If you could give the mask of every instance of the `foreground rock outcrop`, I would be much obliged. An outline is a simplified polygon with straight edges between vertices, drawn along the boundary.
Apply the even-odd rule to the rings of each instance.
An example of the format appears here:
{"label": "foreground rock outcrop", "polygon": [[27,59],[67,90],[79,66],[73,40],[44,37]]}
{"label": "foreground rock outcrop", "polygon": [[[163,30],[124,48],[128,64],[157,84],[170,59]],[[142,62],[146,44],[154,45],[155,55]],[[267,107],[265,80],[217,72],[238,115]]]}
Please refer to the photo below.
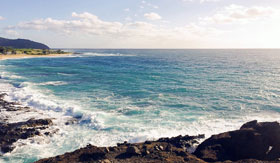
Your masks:
{"label": "foreground rock outcrop", "polygon": [[[11,152],[16,147],[12,145],[20,139],[26,139],[32,137],[41,135],[41,131],[45,130],[46,129],[53,124],[52,120],[50,119],[30,119],[26,121],[14,123],[7,123],[8,119],[6,118],[0,118],[0,152],[3,153]],[[30,108],[26,107],[23,107],[18,104],[14,102],[10,102],[3,100],[3,99],[6,94],[0,94],[0,114],[5,111],[6,112],[11,112],[24,111],[28,112]]]}
{"label": "foreground rock outcrop", "polygon": [[58,156],[38,161],[37,163],[53,163],[86,162],[95,162],[106,163],[115,162],[126,163],[149,162],[183,162],[206,163],[204,161],[191,154],[186,151],[186,148],[193,145],[197,143],[197,139],[205,138],[203,134],[198,136],[180,136],[172,138],[163,138],[156,141],[147,141],[143,143],[139,143],[131,144],[125,142],[114,147],[98,147],[90,145],[84,148],[77,150],[73,152]]}
{"label": "foreground rock outcrop", "polygon": [[208,162],[239,163],[280,163],[280,126],[278,122],[265,122],[259,123],[256,121],[245,123],[239,130],[227,132],[213,136],[201,143],[193,154],[189,153],[186,149],[198,143],[197,140],[205,137],[202,135],[192,137],[190,136],[180,136],[172,138],[163,138],[156,141],[148,141],[141,143],[130,144],[126,142],[115,147],[98,147],[90,145],[84,148],[76,150],[76,151],[62,155],[50,158],[40,160],[36,163],[49,163],[88,162],[97,162],[101,163],[120,162],[132,163],[137,162],[179,162],[202,163]]}
{"label": "foreground rock outcrop", "polygon": [[0,142],[1,152],[4,153],[10,152],[16,147],[12,146],[13,143],[20,139],[26,139],[30,137],[35,137],[33,136],[41,135],[40,130],[44,130],[45,129],[50,125],[52,124],[52,121],[49,119],[40,119],[34,120],[36,119],[30,119],[29,121],[23,122],[7,124],[0,124]]}
{"label": "foreground rock outcrop", "polygon": [[208,162],[212,162],[230,160],[234,161],[246,159],[252,159],[270,161],[276,161],[280,162],[280,126],[278,122],[265,122],[259,123],[256,121],[252,121],[243,125],[239,130],[222,133],[223,134],[214,135],[199,145],[194,154],[198,157]]}
{"label": "foreground rock outcrop", "polygon": [[[62,155],[37,161],[37,163],[53,163],[92,162],[105,163],[118,162],[122,163],[153,162],[177,162],[204,163],[208,162],[239,163],[280,163],[280,124],[277,122],[262,122],[253,121],[243,124],[239,130],[231,131],[212,136],[199,145],[199,139],[204,139],[204,135],[192,136],[179,136],[171,138],[162,138],[156,141],[147,141],[143,143],[136,143],[132,144],[125,142],[113,147],[98,147],[90,145],[70,153],[66,153]],[[51,133],[44,130],[53,125],[53,121],[47,118],[43,119],[26,118],[26,121],[17,121],[12,123],[9,121],[15,117],[3,113],[16,113],[11,115],[29,113],[31,108],[22,106],[18,103],[5,101],[3,97],[7,94],[0,94],[0,153],[6,153],[10,152],[15,148],[14,143],[21,139],[27,139],[31,137],[43,135],[49,136],[55,133]],[[193,155],[187,150],[197,145],[198,146]],[[64,124],[67,125],[75,123],[75,119]]]}

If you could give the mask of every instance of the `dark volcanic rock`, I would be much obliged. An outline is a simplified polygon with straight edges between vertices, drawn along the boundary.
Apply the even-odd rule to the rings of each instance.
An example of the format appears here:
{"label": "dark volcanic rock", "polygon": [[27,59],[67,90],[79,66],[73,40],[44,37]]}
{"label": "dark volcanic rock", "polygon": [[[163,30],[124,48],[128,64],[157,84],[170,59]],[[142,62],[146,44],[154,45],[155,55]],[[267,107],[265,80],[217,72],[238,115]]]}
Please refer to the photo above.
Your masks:
{"label": "dark volcanic rock", "polygon": [[3,99],[7,94],[5,93],[1,93],[0,96],[0,113],[1,111],[1,110],[12,111],[26,110],[26,111],[30,109],[29,107],[23,107],[18,104],[19,103],[14,102],[10,102],[6,101]]}
{"label": "dark volcanic rock", "polygon": [[[41,135],[40,130],[43,130],[47,128],[51,125],[53,124],[51,119],[29,119],[28,121],[13,123],[7,123],[7,120],[4,116],[4,118],[0,118],[0,150],[3,154],[4,153],[10,152],[16,147],[12,146],[17,140],[22,139],[26,139],[37,135]],[[28,111],[31,109],[28,107],[23,107],[19,104],[15,102],[9,102],[4,100],[4,96],[8,95],[4,93],[1,94],[0,95],[0,112],[6,111],[7,112],[13,112],[16,114],[21,114],[23,110],[24,111]]]}
{"label": "dark volcanic rock", "polygon": [[251,159],[271,161],[280,158],[280,126],[278,122],[266,122],[258,123],[257,121],[253,121],[245,124],[238,130],[229,132],[221,133],[223,134],[214,135],[199,145],[194,154],[198,157],[208,162],[223,161],[229,160],[234,161],[246,159]]}
{"label": "dark volcanic rock", "polygon": [[[277,122],[265,122],[259,123],[256,121],[245,123],[239,130],[222,133],[223,134],[214,135],[200,144],[194,154],[190,154],[187,150],[188,148],[198,144],[198,139],[203,139],[205,135],[191,136],[179,136],[171,138],[162,138],[157,141],[147,141],[143,143],[136,143],[132,144],[127,142],[121,143],[113,147],[98,147],[90,145],[70,153],[66,153],[62,155],[37,161],[37,163],[57,163],[88,162],[109,163],[114,162],[123,163],[152,162],[156,163],[161,162],[167,162],[171,163],[176,162],[205,163],[205,161],[209,162],[238,163],[280,163],[280,124]],[[41,135],[40,130],[44,130],[54,123],[49,119],[29,119],[28,121],[8,124],[8,121],[5,115],[0,117],[0,149],[3,154],[12,151],[14,148],[13,143],[20,139],[26,139],[37,135]],[[0,114],[4,112],[12,112],[16,114],[23,112],[29,112],[31,108],[25,107],[21,107],[18,103],[5,101],[3,99],[6,94],[0,94]],[[50,136],[57,132],[57,130],[53,131],[43,131],[42,134]],[[76,119],[71,119],[64,124],[68,125],[76,123]]]}
{"label": "dark volcanic rock", "polygon": [[156,163],[163,162],[163,163],[167,162],[171,163],[176,162],[180,163],[182,162],[201,163],[205,163],[204,161],[185,151],[185,149],[181,147],[181,144],[177,142],[192,141],[197,138],[202,136],[189,137],[191,136],[181,136],[173,138],[164,138],[157,141],[150,141],[143,143],[139,143],[131,144],[126,142],[118,145],[117,147],[97,147],[90,145],[84,148],[79,149],[73,152],[58,156],[50,158],[40,160],[36,163],[54,163],[61,162],[59,163],[80,162],[103,162],[132,163],[138,163],[150,162]]}
{"label": "dark volcanic rock", "polygon": [[166,142],[171,144],[177,147],[178,148],[185,148],[185,149],[195,145],[199,143],[197,140],[200,139],[204,139],[205,137],[205,135],[191,136],[187,136],[189,135],[184,136],[178,135],[180,136],[169,138],[161,138],[157,141],[162,142]]}
{"label": "dark volcanic rock", "polygon": [[40,135],[39,128],[40,130],[45,129],[50,125],[52,125],[52,121],[49,119],[42,119],[34,120],[36,119],[31,119],[25,122],[12,123],[8,124],[0,123],[0,148],[3,153],[11,152],[11,151],[15,148],[11,145],[19,139],[26,139],[33,136]]}
{"label": "dark volcanic rock", "polygon": [[126,153],[133,155],[141,155],[141,151],[136,147],[134,146],[130,146],[132,147],[128,147],[126,151]]}

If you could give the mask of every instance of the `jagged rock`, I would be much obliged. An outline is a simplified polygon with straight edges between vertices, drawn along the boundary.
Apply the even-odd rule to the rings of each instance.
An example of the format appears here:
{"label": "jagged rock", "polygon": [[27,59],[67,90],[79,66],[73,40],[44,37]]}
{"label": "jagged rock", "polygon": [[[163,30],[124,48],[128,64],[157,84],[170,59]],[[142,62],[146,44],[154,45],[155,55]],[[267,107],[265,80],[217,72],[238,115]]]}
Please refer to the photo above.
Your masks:
{"label": "jagged rock", "polygon": [[149,155],[150,154],[149,150],[146,149],[144,152],[145,155]]}
{"label": "jagged rock", "polygon": [[65,121],[65,125],[72,125],[78,123],[78,119],[74,118],[69,119],[66,123]]}
{"label": "jagged rock", "polygon": [[151,144],[151,141],[145,141],[145,144]]}
{"label": "jagged rock", "polygon": [[[40,131],[45,129],[49,127],[49,126],[54,124],[51,119],[30,119],[27,121],[20,122],[14,123],[8,123],[8,119],[12,118],[13,117],[2,116],[0,119],[0,151],[3,153],[11,152],[14,148],[13,143],[20,139],[28,139],[28,138],[41,135]],[[8,95],[5,93],[0,93],[0,113],[1,111],[12,112],[16,112],[15,114],[21,114],[23,110],[25,112],[29,112],[31,108],[21,106],[19,103],[15,102],[4,101],[4,97]],[[49,135],[53,133],[47,132],[45,132],[45,135]]]}
{"label": "jagged rock", "polygon": [[103,160],[102,159],[101,163],[111,163],[111,161],[107,159]]}
{"label": "jagged rock", "polygon": [[187,148],[191,146],[193,146],[199,143],[197,142],[199,141],[195,141],[199,139],[204,139],[205,137],[205,135],[191,136],[187,136],[189,135],[184,136],[178,135],[180,136],[169,138],[162,138],[157,141],[164,142],[166,142],[171,144],[177,147],[183,148]]}
{"label": "jagged rock", "polygon": [[194,154],[198,157],[206,161],[210,162],[232,160],[230,161],[235,161],[247,159],[251,159],[271,161],[275,160],[280,157],[280,126],[278,122],[265,122],[259,123],[256,121],[252,121],[243,125],[239,130],[222,133],[223,134],[214,135],[199,145]]}
{"label": "jagged rock", "polygon": [[107,147],[105,147],[105,152],[108,153],[110,152],[110,149]]}
{"label": "jagged rock", "polygon": [[172,147],[169,143],[166,148],[166,151],[171,152],[172,152]]}
{"label": "jagged rock", "polygon": [[[40,160],[36,163],[54,163],[61,162],[59,163],[78,162],[104,162],[104,160],[109,160],[110,162],[127,163],[133,163],[137,162],[142,163],[149,162],[156,163],[160,162],[161,163],[171,163],[175,162],[182,163],[180,162],[201,163],[205,163],[204,161],[191,154],[187,152],[181,147],[177,147],[167,142],[173,142],[174,138],[164,138],[164,141],[161,139],[157,141],[152,141],[141,143],[136,143],[132,144],[126,143],[121,143],[117,145],[119,146],[113,147],[97,147],[90,145],[84,148],[79,149],[73,152],[58,156],[50,158]],[[181,138],[183,139],[190,136],[185,137],[181,136],[176,139],[176,143]],[[168,146],[174,150],[166,151]],[[107,148],[111,151],[106,153]],[[158,150],[155,149],[157,146]]]}
{"label": "jagged rock", "polygon": [[141,151],[135,146],[131,146],[127,148],[126,153],[134,155],[141,155]]}
{"label": "jagged rock", "polygon": [[40,119],[34,120],[36,119],[30,119],[29,121],[23,122],[14,123],[6,124],[0,123],[0,148],[3,153],[11,152],[11,151],[15,148],[11,145],[15,142],[20,139],[26,139],[30,137],[33,137],[37,135],[41,135],[39,129],[45,129],[49,126],[53,124],[51,120],[49,119]]}

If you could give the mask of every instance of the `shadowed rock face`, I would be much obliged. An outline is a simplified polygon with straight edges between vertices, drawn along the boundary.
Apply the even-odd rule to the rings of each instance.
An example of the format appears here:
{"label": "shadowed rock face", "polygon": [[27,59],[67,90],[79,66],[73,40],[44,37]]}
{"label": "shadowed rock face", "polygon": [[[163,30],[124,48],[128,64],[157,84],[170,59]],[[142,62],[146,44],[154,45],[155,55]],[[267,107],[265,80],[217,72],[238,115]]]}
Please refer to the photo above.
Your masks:
{"label": "shadowed rock face", "polygon": [[[132,144],[125,142],[113,147],[98,147],[90,145],[84,148],[79,149],[73,152],[58,156],[37,161],[37,163],[53,163],[92,162],[105,163],[116,162],[120,163],[167,162],[178,162],[203,163],[207,162],[242,163],[280,163],[280,124],[277,122],[265,122],[259,123],[256,121],[252,121],[243,125],[239,130],[227,132],[216,135],[214,135],[199,145],[194,154],[190,154],[186,149],[195,145],[198,144],[198,139],[203,139],[205,135],[191,136],[179,136],[171,138],[162,138],[156,141],[147,141],[143,143],[136,143]],[[11,152],[14,148],[13,143],[20,139],[26,139],[34,136],[41,135],[41,131],[53,124],[52,119],[30,119],[26,121],[14,123],[7,123],[10,118],[0,117],[0,149],[2,153]],[[0,94],[0,114],[4,112],[19,112],[23,111],[27,112],[31,111],[29,107],[21,107],[18,103],[5,101],[3,98],[6,94]],[[43,133],[47,136],[55,133],[45,132]]]}
{"label": "shadowed rock face", "polygon": [[[45,129],[52,125],[52,120],[48,119],[30,119],[27,121],[20,122],[16,123],[8,123],[7,124],[6,119],[0,119],[0,151],[3,153],[11,152],[15,147],[11,145],[20,139],[25,139],[39,135],[41,135],[40,131]],[[10,102],[3,100],[3,99],[6,94],[0,94],[0,115],[2,111],[13,112],[21,111],[22,110],[27,111],[31,108],[26,107],[22,107],[18,104],[14,102]]]}
{"label": "shadowed rock face", "polygon": [[34,119],[30,119],[29,121],[23,122],[7,124],[0,124],[0,143],[1,151],[4,153],[11,152],[15,147],[12,146],[13,143],[20,139],[26,139],[33,136],[40,135],[40,130],[46,129],[48,126],[52,124],[52,121],[49,119],[40,119],[36,120]]}
{"label": "shadowed rock face", "polygon": [[[149,162],[158,163],[167,162],[172,163],[176,162],[203,163],[209,162],[226,163],[278,163],[280,162],[273,158],[274,161],[265,161],[260,157],[269,156],[273,149],[269,151],[269,145],[265,144],[270,142],[263,138],[261,133],[271,138],[270,132],[275,132],[279,126],[277,122],[259,123],[253,121],[243,125],[240,130],[228,132],[213,136],[201,144],[195,152],[196,156],[187,152],[186,147],[192,146],[197,143],[197,139],[205,138],[203,135],[195,136],[179,136],[171,138],[162,138],[157,141],[147,141],[143,143],[136,143],[132,144],[125,142],[114,147],[98,147],[90,145],[84,148],[79,149],[73,152],[58,156],[37,161],[36,163],[58,163],[79,162],[102,163],[111,163],[115,162],[119,163],[144,163]],[[262,154],[265,150],[266,154]]]}
{"label": "shadowed rock face", "polygon": [[163,138],[157,141],[147,141],[143,143],[138,143],[132,144],[125,142],[114,147],[97,147],[90,145],[84,148],[82,148],[73,152],[58,156],[38,161],[37,163],[54,163],[61,162],[59,163],[80,162],[101,162],[105,163],[116,162],[126,163],[149,162],[184,162],[205,163],[204,161],[187,152],[184,148],[189,145],[193,145],[193,143],[196,143],[195,139],[205,138],[201,135],[199,136],[180,136],[172,138]]}
{"label": "shadowed rock face", "polygon": [[230,160],[235,161],[245,159],[270,160],[277,160],[280,156],[280,126],[278,122],[265,122],[259,123],[256,121],[252,121],[243,125],[239,130],[229,132],[221,133],[223,134],[214,135],[200,144],[194,154],[198,157],[206,161],[210,162]]}

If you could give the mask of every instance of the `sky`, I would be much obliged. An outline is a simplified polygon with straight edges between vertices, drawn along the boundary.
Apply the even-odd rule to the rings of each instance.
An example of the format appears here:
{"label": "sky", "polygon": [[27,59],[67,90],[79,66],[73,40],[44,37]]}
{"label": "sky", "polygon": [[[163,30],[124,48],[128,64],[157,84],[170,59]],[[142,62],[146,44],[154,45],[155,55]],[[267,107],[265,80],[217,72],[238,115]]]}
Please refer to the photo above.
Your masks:
{"label": "sky", "polygon": [[0,37],[13,38],[24,38],[44,43],[53,48],[192,48],[280,48],[280,0],[0,0]]}

